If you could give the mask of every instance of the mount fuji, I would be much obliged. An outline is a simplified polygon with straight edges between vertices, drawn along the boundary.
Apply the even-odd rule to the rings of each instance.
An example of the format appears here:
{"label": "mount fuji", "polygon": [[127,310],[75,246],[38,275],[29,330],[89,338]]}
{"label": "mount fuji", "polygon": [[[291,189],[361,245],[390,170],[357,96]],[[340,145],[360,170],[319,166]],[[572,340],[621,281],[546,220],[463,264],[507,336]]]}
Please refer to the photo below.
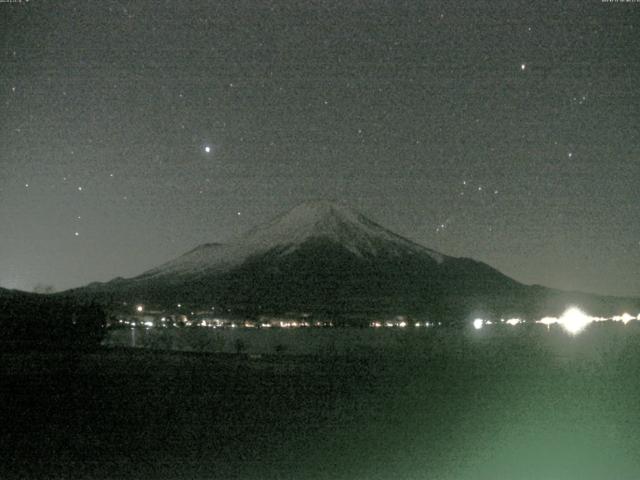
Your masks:
{"label": "mount fuji", "polygon": [[202,245],[182,256],[143,274],[138,279],[144,279],[198,277],[228,270],[241,265],[248,261],[254,261],[265,255],[282,259],[305,249],[309,242],[331,244],[342,253],[349,252],[353,257],[361,260],[388,257],[400,258],[406,256],[424,255],[433,262],[442,263],[445,256],[414,243],[395,234],[348,208],[334,203],[324,202],[307,202],[276,218],[266,225],[260,226],[249,231],[232,244],[224,245],[215,243]]}
{"label": "mount fuji", "polygon": [[105,302],[129,301],[161,304],[167,306],[183,303],[204,308],[213,305],[244,314],[294,312],[365,317],[382,314],[408,314],[439,318],[466,318],[470,315],[533,315],[541,311],[551,311],[564,301],[559,291],[537,286],[523,285],[485,264],[471,259],[448,256],[415,243],[392,232],[347,207],[333,202],[305,202],[264,225],[254,228],[230,244],[211,243],[202,245],[175,259],[130,279],[119,278],[106,283],[95,283],[82,288],[68,291],[65,295],[89,297]]}

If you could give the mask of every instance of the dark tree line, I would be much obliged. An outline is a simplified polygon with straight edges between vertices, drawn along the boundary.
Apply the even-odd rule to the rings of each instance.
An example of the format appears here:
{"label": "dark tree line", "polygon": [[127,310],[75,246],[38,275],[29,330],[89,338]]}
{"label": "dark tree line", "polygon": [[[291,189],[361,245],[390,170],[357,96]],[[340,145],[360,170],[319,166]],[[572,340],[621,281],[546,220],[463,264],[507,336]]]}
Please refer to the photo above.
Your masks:
{"label": "dark tree line", "polygon": [[42,295],[14,294],[0,296],[0,342],[4,344],[5,348],[12,346],[19,348],[90,348],[98,345],[105,334],[106,316],[104,309],[96,303],[86,303],[80,304],[64,299]]}

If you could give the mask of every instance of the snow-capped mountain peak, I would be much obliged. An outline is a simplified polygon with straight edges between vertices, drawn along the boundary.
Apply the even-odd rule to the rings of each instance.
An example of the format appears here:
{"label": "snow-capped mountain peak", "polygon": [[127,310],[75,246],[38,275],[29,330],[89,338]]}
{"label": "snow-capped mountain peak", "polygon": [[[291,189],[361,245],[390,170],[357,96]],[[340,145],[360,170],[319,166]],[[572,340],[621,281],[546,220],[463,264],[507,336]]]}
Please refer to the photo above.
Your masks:
{"label": "snow-capped mountain peak", "polygon": [[334,202],[324,201],[304,202],[268,223],[257,227],[244,234],[235,242],[226,245],[214,244],[203,245],[180,257],[148,272],[137,278],[145,278],[168,275],[196,274],[215,271],[222,271],[241,264],[249,258],[275,250],[282,256],[293,252],[308,241],[316,240],[332,243],[350,251],[354,255],[360,257],[374,257],[381,254],[389,255],[426,254],[439,263],[445,259],[443,255],[414,243],[395,234],[347,207]]}
{"label": "snow-capped mountain peak", "polygon": [[248,246],[250,245],[258,249],[279,246],[287,246],[289,252],[306,241],[312,239],[318,239],[333,242],[342,246],[358,256],[375,255],[383,248],[393,246],[404,249],[428,251],[437,261],[441,261],[441,255],[411,242],[393,233],[349,208],[337,203],[326,201],[317,201],[300,204],[282,216],[278,217],[268,224],[255,228],[244,235],[240,242]]}

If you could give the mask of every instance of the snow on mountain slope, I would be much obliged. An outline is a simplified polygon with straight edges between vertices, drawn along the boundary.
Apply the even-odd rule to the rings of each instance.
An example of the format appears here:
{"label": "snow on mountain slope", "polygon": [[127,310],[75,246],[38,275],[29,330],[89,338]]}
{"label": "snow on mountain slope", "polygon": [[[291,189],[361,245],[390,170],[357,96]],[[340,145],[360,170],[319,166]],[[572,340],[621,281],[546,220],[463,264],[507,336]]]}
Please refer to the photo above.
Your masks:
{"label": "snow on mountain slope", "polygon": [[169,275],[196,275],[205,273],[221,272],[238,265],[253,256],[263,254],[277,249],[282,256],[291,253],[306,242],[314,239],[332,242],[343,247],[359,258],[372,257],[384,254],[393,256],[425,254],[440,264],[446,257],[439,253],[405,239],[346,207],[327,201],[303,203],[267,224],[254,228],[242,236],[235,242],[227,245],[215,244],[205,244],[178,258],[145,273],[136,278],[141,280]]}
{"label": "snow on mountain slope", "polygon": [[265,226],[258,227],[247,233],[239,242],[256,250],[267,250],[276,246],[288,246],[287,253],[306,241],[313,238],[328,240],[341,245],[357,256],[377,255],[384,249],[392,249],[399,253],[409,251],[428,253],[434,260],[441,262],[443,256],[416,244],[395,234],[346,207],[330,202],[323,201],[303,203]]}

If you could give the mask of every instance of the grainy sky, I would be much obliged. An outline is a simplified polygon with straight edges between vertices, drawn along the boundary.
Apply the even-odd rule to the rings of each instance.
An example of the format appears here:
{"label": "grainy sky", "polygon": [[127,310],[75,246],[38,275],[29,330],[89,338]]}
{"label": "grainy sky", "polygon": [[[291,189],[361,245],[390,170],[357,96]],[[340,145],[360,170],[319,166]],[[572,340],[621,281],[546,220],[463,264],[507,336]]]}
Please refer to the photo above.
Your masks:
{"label": "grainy sky", "polygon": [[30,290],[39,285],[53,285],[57,290],[120,276],[132,276],[205,242],[224,241],[306,200],[324,198],[340,200],[396,232],[444,253],[483,260],[518,280],[574,290],[640,295],[640,3],[617,3],[598,0],[534,1],[242,1],[123,1],[25,0],[0,6],[0,286]]}

